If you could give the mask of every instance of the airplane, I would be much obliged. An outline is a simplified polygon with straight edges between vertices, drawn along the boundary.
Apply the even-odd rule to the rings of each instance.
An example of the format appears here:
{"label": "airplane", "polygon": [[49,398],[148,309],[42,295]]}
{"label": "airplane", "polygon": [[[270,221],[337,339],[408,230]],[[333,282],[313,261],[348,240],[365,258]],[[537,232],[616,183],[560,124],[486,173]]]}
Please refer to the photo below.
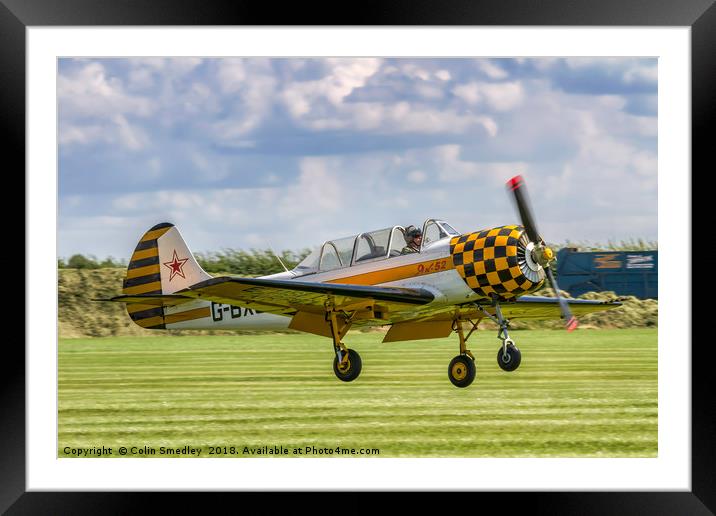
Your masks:
{"label": "airplane", "polygon": [[[357,351],[346,347],[343,340],[350,328],[390,326],[382,342],[442,338],[457,333],[460,353],[449,362],[448,378],[455,387],[469,387],[476,375],[475,358],[466,343],[484,318],[497,322],[500,345],[497,356],[498,367],[507,372],[515,371],[521,363],[521,353],[508,331],[510,320],[563,318],[568,332],[577,328],[576,315],[620,307],[619,301],[564,299],[550,267],[556,256],[537,232],[521,175],[507,182],[520,215],[522,225],[506,225],[462,234],[441,219],[426,219],[417,252],[402,254],[409,240],[404,226],[395,226],[327,241],[290,270],[256,278],[227,276],[211,277],[196,261],[175,225],[166,222],[155,225],[142,236],[130,259],[121,295],[103,301],[123,302],[132,321],[145,329],[182,329],[296,330],[333,339],[333,370],[339,381],[350,382],[359,377],[363,363]],[[556,294],[555,298],[529,295],[544,286],[546,279]]]}

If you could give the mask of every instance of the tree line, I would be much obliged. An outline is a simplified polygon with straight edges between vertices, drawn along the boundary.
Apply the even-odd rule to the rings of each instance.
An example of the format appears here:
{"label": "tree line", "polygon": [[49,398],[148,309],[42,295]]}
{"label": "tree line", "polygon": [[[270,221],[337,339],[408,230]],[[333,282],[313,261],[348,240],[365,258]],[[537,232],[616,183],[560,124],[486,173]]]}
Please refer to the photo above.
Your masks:
{"label": "tree line", "polygon": [[[225,273],[251,276],[271,274],[284,271],[283,267],[272,251],[252,249],[248,251],[243,250],[226,249],[218,252],[200,253],[193,253],[196,260],[205,271],[211,273]],[[90,269],[113,268],[127,268],[127,260],[119,260],[110,256],[103,260],[98,259],[92,255],[75,254],[67,259],[58,258],[58,269]],[[277,255],[289,270],[294,267],[310,253],[310,248],[298,252],[285,250]]]}
{"label": "tree line", "polygon": [[[244,250],[226,249],[218,252],[194,253],[195,258],[204,270],[210,273],[226,273],[251,276],[272,274],[284,271],[281,264],[271,250]],[[633,239],[626,241],[614,242],[610,241],[606,244],[578,242],[568,242],[563,244],[551,245],[555,252],[566,246],[576,248],[582,251],[635,251],[658,250],[657,242],[640,239]],[[110,256],[101,261],[92,255],[74,254],[66,260],[61,257],[58,261],[58,269],[84,269],[123,268],[127,267],[127,261],[116,259]],[[310,253],[310,248],[299,251],[284,250],[277,255],[289,270],[294,267]]]}

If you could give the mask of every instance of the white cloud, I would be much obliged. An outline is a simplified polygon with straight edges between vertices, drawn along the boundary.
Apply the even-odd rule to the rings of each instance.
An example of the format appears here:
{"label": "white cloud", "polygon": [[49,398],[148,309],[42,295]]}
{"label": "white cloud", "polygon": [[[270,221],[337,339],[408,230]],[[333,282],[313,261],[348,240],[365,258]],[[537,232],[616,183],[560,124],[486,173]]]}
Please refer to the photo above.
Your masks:
{"label": "white cloud", "polygon": [[[240,143],[246,141],[244,137],[256,129],[269,117],[276,95],[277,79],[268,59],[223,59],[218,62],[216,74],[221,92],[226,95],[221,99],[222,107],[217,106],[217,110],[225,109],[230,106],[230,116],[210,122],[210,132],[215,139],[229,145],[245,146]],[[212,98],[212,92],[199,90],[195,92],[205,99]]]}
{"label": "white cloud", "polygon": [[108,75],[106,69],[101,63],[91,61],[66,73],[60,73],[58,77],[57,90],[60,117],[59,130],[59,141],[62,146],[87,145],[98,142],[106,143],[112,145],[118,143],[128,150],[137,151],[146,147],[149,142],[149,137],[143,129],[129,121],[128,117],[147,118],[156,112],[157,105],[149,99],[127,92],[121,79]]}
{"label": "white cloud", "polygon": [[60,123],[59,139],[60,145],[66,148],[70,148],[75,145],[88,145],[100,142],[115,146],[119,143],[124,148],[133,151],[138,151],[146,148],[150,140],[145,131],[138,126],[134,126],[127,121],[126,117],[120,114],[116,114],[109,119],[96,124],[88,123],[83,124],[79,123],[64,122]]}
{"label": "white cloud", "polygon": [[215,182],[224,179],[230,174],[226,163],[224,162],[209,158],[197,150],[192,150],[189,154],[190,159],[197,172],[197,176],[200,181],[208,183]]}
{"label": "white cloud", "polygon": [[455,144],[448,144],[425,149],[407,151],[400,164],[401,167],[409,167],[414,164],[423,164],[424,169],[411,170],[407,175],[409,181],[416,183],[422,183],[427,180],[428,174],[433,175],[443,184],[457,184],[462,183],[466,185],[478,183],[500,184],[517,174],[525,173],[528,169],[528,164],[524,162],[479,162],[462,159],[463,147]]}
{"label": "white cloud", "polygon": [[427,178],[427,174],[420,170],[415,170],[408,173],[407,177],[410,182],[418,184],[425,182]]}
{"label": "white cloud", "polygon": [[509,76],[508,72],[503,69],[494,63],[488,60],[481,59],[477,61],[478,65],[478,68],[490,78],[493,79],[504,79]]}
{"label": "white cloud", "polygon": [[500,184],[517,174],[525,173],[528,167],[527,163],[519,162],[481,162],[465,161],[461,159],[461,147],[457,145],[447,145],[434,148],[432,152],[433,162],[437,169],[439,179],[445,183],[458,183],[479,180],[494,184]]}
{"label": "white cloud", "polygon": [[657,176],[657,169],[658,165],[657,156],[653,153],[646,151],[641,151],[633,154],[631,160],[631,165],[636,173],[641,176],[647,176],[655,180]]}
{"label": "white cloud", "polygon": [[103,133],[102,127],[98,125],[85,125],[81,126],[70,124],[72,123],[61,123],[61,128],[59,132],[59,142],[61,146],[70,146],[73,144],[85,145],[102,139]]}
{"label": "white cloud", "polygon": [[227,93],[237,92],[246,84],[247,75],[243,59],[226,59],[219,61],[217,77],[219,81],[222,92]]}
{"label": "white cloud", "polygon": [[182,57],[178,58],[171,58],[165,59],[167,66],[171,71],[173,73],[177,75],[186,75],[202,64],[203,60],[202,58],[192,57]]}
{"label": "white cloud", "polygon": [[444,92],[441,85],[436,85],[428,83],[420,83],[415,86],[415,90],[422,98],[432,100],[440,99],[444,97]]}
{"label": "white cloud", "polygon": [[453,88],[452,93],[471,105],[476,105],[481,101],[482,97],[479,92],[479,88],[477,82],[472,82],[467,84],[459,84]]}
{"label": "white cloud", "polygon": [[58,74],[57,92],[61,116],[65,118],[86,117],[110,118],[118,114],[142,117],[150,116],[155,110],[155,104],[147,98],[130,94],[125,91],[123,83],[119,78],[108,76],[103,65],[97,62],[90,62],[82,67],[67,74]]}
{"label": "white cloud", "polygon": [[144,68],[168,74],[179,76],[187,74],[191,72],[203,62],[203,58],[191,57],[163,58],[152,57],[131,58],[129,61],[134,68]]}
{"label": "white cloud", "polygon": [[[289,113],[299,127],[315,131],[350,130],[365,132],[374,131],[384,134],[408,133],[433,134],[445,133],[455,134],[479,127],[493,137],[497,132],[497,122],[483,114],[459,112],[452,107],[435,107],[435,101],[445,96],[445,89],[440,83],[430,79],[434,76],[428,70],[413,63],[381,69],[381,59],[326,59],[327,70],[321,79],[288,83],[281,91],[280,98]],[[357,89],[366,85],[379,71],[382,78],[389,75],[407,81],[411,90],[419,96],[421,100],[407,100],[397,96],[393,100],[375,101],[345,101]],[[520,87],[517,83],[505,83],[505,91],[499,92],[486,83],[483,96],[488,104],[497,109],[509,109],[519,101]],[[434,75],[444,81],[450,78],[448,70],[438,70]]]}
{"label": "white cloud", "polygon": [[490,118],[485,116],[467,115],[458,114],[453,110],[432,109],[419,106],[414,106],[407,102],[399,102],[398,104],[388,107],[383,111],[378,128],[382,131],[391,132],[437,134],[435,133],[462,133],[475,126],[481,126],[493,136],[496,131],[496,123]]}
{"label": "white cloud", "polygon": [[400,67],[400,70],[404,76],[413,79],[418,79],[424,81],[428,81],[430,77],[430,73],[425,69],[420,67],[413,63],[408,63]]}
{"label": "white cloud", "polygon": [[130,150],[135,151],[143,149],[148,144],[148,138],[145,132],[139,128],[131,126],[123,115],[118,114],[113,117],[113,121],[116,125],[119,138],[124,147]]}
{"label": "white cloud", "polygon": [[283,102],[291,115],[295,118],[299,118],[310,113],[313,108],[320,99],[325,99],[335,107],[340,106],[345,98],[352,93],[354,89],[361,87],[366,83],[367,79],[377,72],[381,64],[381,60],[373,58],[347,59],[334,58],[325,60],[329,70],[325,76],[318,80],[289,82],[280,94]]}
{"label": "white cloud", "polygon": [[297,184],[288,187],[279,200],[277,206],[278,213],[283,217],[288,219],[318,212],[328,216],[340,211],[344,198],[343,188],[338,180],[338,174],[342,170],[340,161],[332,158],[323,158],[309,157],[301,159],[300,166],[300,173]]}
{"label": "white cloud", "polygon": [[137,58],[131,59],[131,64],[135,67],[143,67],[154,70],[163,70],[165,67],[167,62],[166,59],[158,57],[139,57]]}
{"label": "white cloud", "polygon": [[620,57],[572,57],[565,59],[565,63],[569,68],[577,70],[586,68],[601,67],[610,68],[621,67],[625,64],[625,59]]}
{"label": "white cloud", "polygon": [[514,82],[490,83],[484,83],[480,85],[480,92],[485,98],[488,105],[498,111],[505,111],[513,109],[521,104],[524,99],[524,91],[522,85],[518,80]]}
{"label": "white cloud", "polygon": [[476,105],[484,103],[487,106],[496,111],[506,111],[511,110],[517,107],[523,102],[525,95],[524,89],[520,81],[512,82],[489,83],[485,82],[472,82],[458,85],[454,87],[452,91],[455,95],[463,100],[470,105]]}
{"label": "white cloud", "polygon": [[606,57],[604,58],[569,58],[565,60],[568,67],[576,72],[580,72],[586,69],[602,69],[604,73],[611,74],[621,78],[625,84],[639,83],[656,84],[658,79],[658,70],[657,61],[653,59],[653,64],[647,64],[643,59],[637,58]]}
{"label": "white cloud", "polygon": [[476,118],[476,119],[484,128],[487,132],[489,136],[493,137],[497,135],[498,130],[498,126],[494,119],[486,116],[481,116]]}
{"label": "white cloud", "polygon": [[375,131],[385,134],[437,134],[441,133],[458,134],[476,127],[482,127],[491,137],[497,133],[497,123],[489,116],[457,113],[454,109],[441,109],[429,108],[404,101],[400,101],[393,104],[387,104],[360,102],[346,104],[337,112],[325,117],[303,119],[299,122],[301,126],[314,130],[322,131],[344,129],[342,130]]}
{"label": "white cloud", "polygon": [[194,82],[188,90],[180,99],[177,99],[185,113],[189,115],[199,115],[204,116],[218,114],[222,108],[222,99],[217,96],[213,90],[204,83]]}
{"label": "white cloud", "polygon": [[154,84],[154,75],[153,70],[146,68],[133,68],[129,73],[129,88],[132,90],[142,90],[151,88]]}
{"label": "white cloud", "polygon": [[[540,57],[542,58],[533,59],[527,60],[538,70],[542,72],[546,72],[558,64],[562,59],[558,58]],[[519,64],[524,64],[524,60],[523,62]]]}
{"label": "white cloud", "polygon": [[641,66],[636,66],[624,72],[623,78],[626,83],[641,82],[656,83],[658,79],[658,69],[656,65],[650,66],[643,65]]}
{"label": "white cloud", "polygon": [[596,98],[597,102],[601,105],[607,108],[612,109],[619,110],[623,109],[626,104],[626,100],[623,96],[615,95],[601,95]]}
{"label": "white cloud", "polygon": [[[655,195],[657,184],[657,158],[655,152],[647,149],[640,149],[634,141],[622,137],[613,127],[614,123],[624,118],[634,118],[617,111],[612,116],[579,110],[576,117],[577,123],[572,126],[578,151],[573,157],[563,162],[562,171],[557,174],[545,173],[536,186],[537,192],[554,206],[576,204],[564,211],[581,217],[602,215],[600,210],[609,209],[611,213],[622,213],[626,216],[631,213],[656,210]],[[623,232],[627,226],[618,229]],[[628,224],[626,217],[623,223]]]}

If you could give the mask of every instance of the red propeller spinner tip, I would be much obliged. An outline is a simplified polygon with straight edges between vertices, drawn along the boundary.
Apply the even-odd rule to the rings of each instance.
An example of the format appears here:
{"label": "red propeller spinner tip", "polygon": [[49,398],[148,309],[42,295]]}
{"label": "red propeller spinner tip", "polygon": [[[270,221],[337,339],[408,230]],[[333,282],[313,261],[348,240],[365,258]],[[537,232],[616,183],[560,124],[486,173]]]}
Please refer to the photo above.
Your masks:
{"label": "red propeller spinner tip", "polygon": [[521,175],[517,175],[512,178],[508,181],[508,185],[512,191],[518,188],[522,185],[523,181],[523,179]]}

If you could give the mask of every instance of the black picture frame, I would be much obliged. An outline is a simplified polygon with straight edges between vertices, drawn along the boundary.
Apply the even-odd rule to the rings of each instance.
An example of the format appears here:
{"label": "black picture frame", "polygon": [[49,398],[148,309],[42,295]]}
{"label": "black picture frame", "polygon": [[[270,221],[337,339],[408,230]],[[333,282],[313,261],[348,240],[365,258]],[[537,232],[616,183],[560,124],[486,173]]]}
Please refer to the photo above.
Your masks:
{"label": "black picture frame", "polygon": [[[321,4],[287,3],[279,8],[247,2],[222,2],[158,0],[149,1],[65,0],[61,2],[46,0],[0,0],[0,106],[6,162],[15,163],[15,169],[25,168],[26,58],[25,30],[30,26],[179,25],[440,25],[665,26],[687,26],[691,28],[692,99],[692,171],[704,168],[712,146],[706,128],[713,118],[716,86],[716,7],[713,0],[554,0],[540,2],[516,0],[488,1],[464,0],[405,0],[386,3],[365,1],[347,10],[324,8]],[[716,426],[711,396],[715,384],[709,361],[692,347],[692,489],[688,492],[623,492],[475,493],[481,502],[495,502],[512,510],[519,508],[538,514],[713,514],[716,509]],[[123,513],[146,509],[149,497],[160,497],[163,510],[185,506],[185,495],[177,493],[131,495],[127,493],[26,492],[25,403],[25,352],[18,346],[5,345],[0,401],[3,415],[0,430],[0,510],[12,514],[59,513]],[[238,493],[245,507],[254,502],[258,494]],[[408,504],[423,504],[422,497],[412,495]],[[683,332],[690,346],[692,333],[690,320],[688,331]],[[694,256],[690,248],[683,251],[686,260]],[[668,344],[680,346],[687,350],[684,342]],[[33,272],[25,269],[25,277]]]}

